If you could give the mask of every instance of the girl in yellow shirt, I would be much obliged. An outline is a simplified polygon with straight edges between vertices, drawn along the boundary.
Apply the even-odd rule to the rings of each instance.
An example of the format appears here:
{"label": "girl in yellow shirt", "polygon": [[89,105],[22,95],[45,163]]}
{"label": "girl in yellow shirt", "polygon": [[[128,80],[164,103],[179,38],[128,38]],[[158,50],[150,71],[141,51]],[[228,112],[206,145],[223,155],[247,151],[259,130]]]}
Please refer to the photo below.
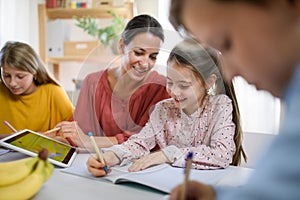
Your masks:
{"label": "girl in yellow shirt", "polygon": [[37,53],[27,44],[20,42],[7,42],[1,50],[0,55],[1,72],[0,85],[0,138],[3,138],[12,132],[12,130],[2,122],[7,121],[17,130],[28,129],[35,131],[43,132],[53,128],[58,122],[71,119],[73,112],[73,106],[64,90],[54,78],[49,73]]}

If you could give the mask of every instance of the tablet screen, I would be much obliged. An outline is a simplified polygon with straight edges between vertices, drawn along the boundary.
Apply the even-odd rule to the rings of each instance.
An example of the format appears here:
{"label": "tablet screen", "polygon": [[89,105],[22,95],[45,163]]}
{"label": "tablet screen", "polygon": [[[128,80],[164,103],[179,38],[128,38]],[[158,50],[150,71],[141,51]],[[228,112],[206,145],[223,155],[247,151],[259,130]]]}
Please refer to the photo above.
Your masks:
{"label": "tablet screen", "polygon": [[77,149],[70,146],[56,141],[38,134],[31,132],[27,130],[19,134],[4,141],[6,143],[25,150],[38,154],[39,151],[43,148],[44,148],[48,149],[50,162],[52,160],[51,159],[59,162],[68,165],[74,154],[76,150]]}

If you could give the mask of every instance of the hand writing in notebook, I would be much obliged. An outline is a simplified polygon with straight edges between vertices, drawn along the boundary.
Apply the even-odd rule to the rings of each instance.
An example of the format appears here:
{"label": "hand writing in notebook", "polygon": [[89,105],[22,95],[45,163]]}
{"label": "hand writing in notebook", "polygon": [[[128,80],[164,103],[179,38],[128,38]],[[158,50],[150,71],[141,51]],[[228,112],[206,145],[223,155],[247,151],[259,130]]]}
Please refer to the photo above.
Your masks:
{"label": "hand writing in notebook", "polygon": [[[129,172],[135,172],[143,170],[152,166],[161,164],[165,163],[169,163],[168,159],[166,157],[163,152],[159,151],[154,153],[153,153],[136,160],[133,160],[133,163],[128,169]],[[104,168],[105,165],[99,161],[99,160],[96,156],[92,156],[88,159],[87,164],[87,166],[88,170],[92,175],[97,177],[101,177],[106,175]],[[108,151],[103,154],[104,158],[106,161],[108,166],[114,166],[121,163],[119,159],[113,151]]]}
{"label": "hand writing in notebook", "polygon": [[[106,162],[106,165],[105,164],[100,161],[96,155],[94,156],[90,156],[87,162],[88,170],[91,174],[97,177],[101,177],[106,175],[107,174],[104,168],[105,166],[113,166],[119,163],[120,162],[118,158],[113,152],[109,151],[103,154],[103,156]],[[110,173],[111,169],[108,167],[108,173]]]}

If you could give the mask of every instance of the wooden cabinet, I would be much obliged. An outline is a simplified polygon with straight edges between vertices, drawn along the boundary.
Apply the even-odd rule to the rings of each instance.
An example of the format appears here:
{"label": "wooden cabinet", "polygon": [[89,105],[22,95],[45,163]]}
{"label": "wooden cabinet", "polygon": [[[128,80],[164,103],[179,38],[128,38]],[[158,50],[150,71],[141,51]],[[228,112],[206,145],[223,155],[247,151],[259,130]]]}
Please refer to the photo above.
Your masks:
{"label": "wooden cabinet", "polygon": [[59,77],[59,66],[60,62],[71,61],[77,61],[82,62],[85,58],[85,56],[71,56],[71,55],[60,57],[47,57],[46,44],[47,33],[46,28],[48,20],[63,19],[71,19],[75,16],[81,17],[85,16],[89,16],[99,18],[111,18],[111,15],[107,13],[108,10],[112,10],[120,16],[124,18],[131,19],[134,15],[134,10],[132,1],[124,4],[124,6],[120,7],[116,7],[105,5],[95,8],[79,8],[75,9],[67,8],[51,8],[47,9],[44,4],[38,4],[38,13],[39,21],[38,19],[39,27],[39,51],[41,57],[45,63],[52,63],[53,65],[54,76],[58,79]]}

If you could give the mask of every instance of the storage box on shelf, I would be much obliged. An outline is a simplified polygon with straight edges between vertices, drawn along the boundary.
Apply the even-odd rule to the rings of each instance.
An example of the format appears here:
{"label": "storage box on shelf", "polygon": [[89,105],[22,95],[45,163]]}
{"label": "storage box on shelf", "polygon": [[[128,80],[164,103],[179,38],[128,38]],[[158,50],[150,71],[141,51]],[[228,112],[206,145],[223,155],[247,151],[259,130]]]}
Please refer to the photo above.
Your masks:
{"label": "storage box on shelf", "polygon": [[96,41],[65,41],[64,44],[64,56],[85,56],[89,55],[89,53],[99,45],[100,45],[100,43],[97,39]]}

